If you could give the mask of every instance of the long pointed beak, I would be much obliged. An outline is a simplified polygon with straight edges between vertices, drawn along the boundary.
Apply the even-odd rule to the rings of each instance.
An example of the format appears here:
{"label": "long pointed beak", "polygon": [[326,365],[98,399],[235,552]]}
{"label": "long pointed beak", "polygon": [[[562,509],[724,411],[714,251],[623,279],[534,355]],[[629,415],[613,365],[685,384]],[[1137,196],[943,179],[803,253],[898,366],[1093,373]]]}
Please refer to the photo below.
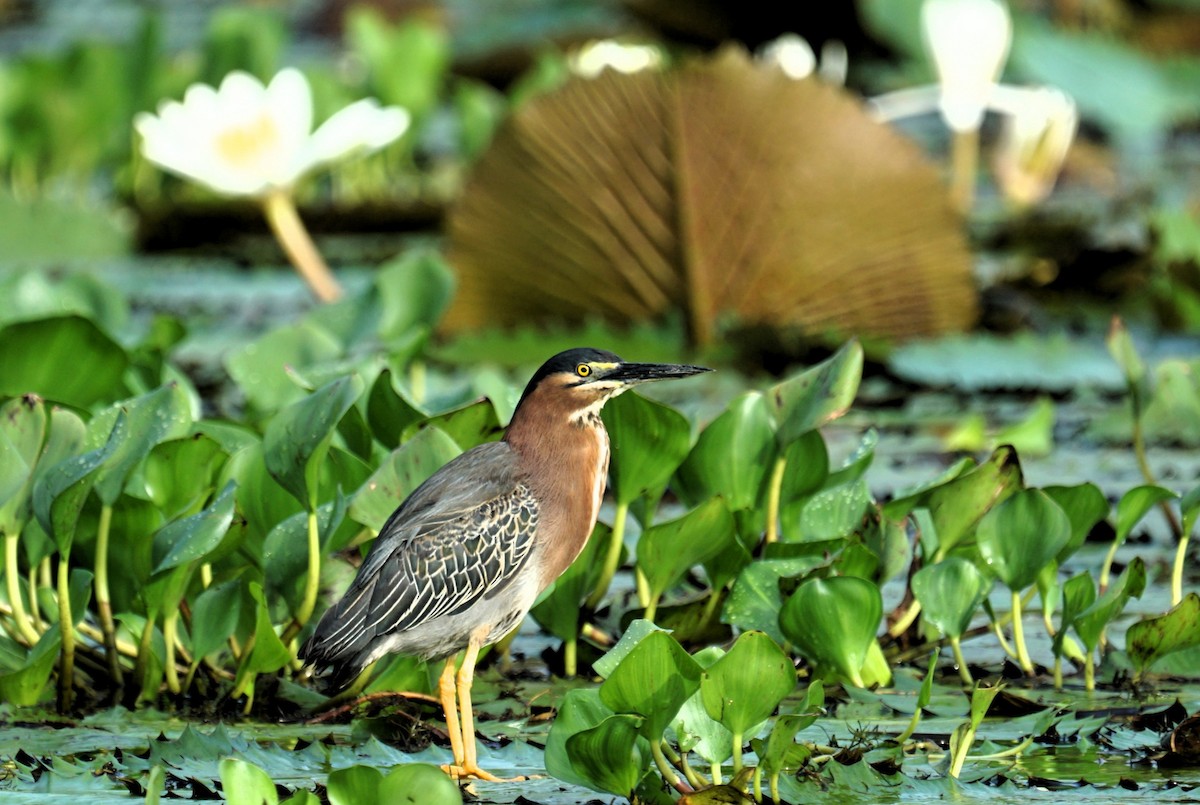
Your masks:
{"label": "long pointed beak", "polygon": [[604,376],[603,380],[616,380],[631,385],[644,382],[666,379],[686,377],[714,370],[705,367],[686,365],[637,363],[622,363],[611,372]]}

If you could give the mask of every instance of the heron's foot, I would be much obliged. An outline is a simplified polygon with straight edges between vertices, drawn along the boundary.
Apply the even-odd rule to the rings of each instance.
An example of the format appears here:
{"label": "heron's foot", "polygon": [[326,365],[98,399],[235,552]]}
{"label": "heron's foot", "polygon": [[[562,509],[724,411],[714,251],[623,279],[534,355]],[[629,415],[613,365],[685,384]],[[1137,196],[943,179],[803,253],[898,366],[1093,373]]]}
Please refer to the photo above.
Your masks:
{"label": "heron's foot", "polygon": [[532,778],[521,776],[510,778],[502,778],[492,774],[474,764],[466,763],[442,764],[442,770],[456,780],[463,779],[477,779],[489,782],[499,782],[504,783],[525,781]]}

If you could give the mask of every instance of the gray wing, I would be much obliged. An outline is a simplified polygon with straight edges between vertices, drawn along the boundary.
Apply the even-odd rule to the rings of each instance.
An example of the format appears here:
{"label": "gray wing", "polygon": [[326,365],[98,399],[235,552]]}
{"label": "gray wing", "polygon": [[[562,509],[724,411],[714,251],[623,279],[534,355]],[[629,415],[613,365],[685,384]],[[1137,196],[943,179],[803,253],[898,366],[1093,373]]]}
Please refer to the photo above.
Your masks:
{"label": "gray wing", "polygon": [[424,624],[440,616],[461,612],[482,598],[494,595],[508,584],[530,556],[539,508],[529,489],[514,472],[515,458],[508,444],[501,442],[479,446],[448,463],[417,489],[386,522],[344,598],[327,611],[300,653],[306,660],[318,665],[344,661],[363,654],[377,638]]}

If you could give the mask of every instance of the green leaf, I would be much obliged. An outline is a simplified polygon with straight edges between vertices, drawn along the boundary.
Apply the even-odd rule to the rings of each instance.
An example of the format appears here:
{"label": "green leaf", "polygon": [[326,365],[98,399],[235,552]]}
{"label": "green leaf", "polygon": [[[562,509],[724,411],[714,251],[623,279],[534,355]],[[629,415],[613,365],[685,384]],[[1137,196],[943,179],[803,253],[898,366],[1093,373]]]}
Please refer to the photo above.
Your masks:
{"label": "green leaf", "polygon": [[1190,536],[1200,515],[1200,486],[1196,486],[1187,493],[1183,498],[1180,505],[1182,519],[1181,530],[1184,537]]}
{"label": "green leaf", "polygon": [[[723,763],[733,755],[732,734],[728,729],[709,715],[703,703],[703,674],[701,689],[686,700],[673,720],[671,726],[680,753],[693,752],[710,764]],[[709,669],[726,654],[719,646],[709,646],[694,654],[693,658],[702,669]]]}
{"label": "green leaf", "polygon": [[935,550],[935,559],[941,558],[968,536],[988,510],[1021,488],[1022,479],[1020,466],[1015,451],[1006,446],[1000,446],[982,465],[930,491],[924,502],[930,511],[937,533],[937,545],[924,548]]}
{"label": "green leaf", "polygon": [[22,664],[11,670],[0,673],[0,700],[19,707],[35,705],[50,693],[49,680],[58,659],[61,640],[61,633],[57,624],[46,631],[26,656]]}
{"label": "green leaf", "polygon": [[676,474],[678,494],[687,505],[695,506],[717,496],[723,497],[732,511],[756,508],[767,476],[771,469],[776,451],[773,426],[763,396],[755,391],[734,398],[723,412],[702,431],[696,443]]}
{"label": "green leaf", "polygon": [[374,767],[363,765],[354,765],[349,767],[335,770],[330,773],[327,780],[327,791],[331,805],[360,805],[364,803],[390,801],[380,799],[379,789],[383,779],[382,772]]}
{"label": "green leaf", "polygon": [[619,714],[610,716],[594,727],[577,732],[566,739],[565,747],[573,768],[589,788],[629,798],[649,765],[650,755],[645,739],[640,733],[644,721],[636,715]]}
{"label": "green leaf", "polygon": [[220,584],[214,585],[201,592],[195,599],[191,607],[192,612],[190,633],[192,654],[196,657],[205,657],[221,648],[235,631],[241,617],[243,608],[249,603],[243,593],[245,582],[240,578],[235,578]]}
{"label": "green leaf", "polygon": [[267,471],[262,445],[256,442],[233,453],[225,464],[217,480],[218,486],[233,481],[237,484],[237,510],[244,519],[247,532],[262,540],[275,525],[296,513],[304,510],[294,497],[274,480]]}
{"label": "green leaf", "polygon": [[112,506],[124,489],[126,481],[136,465],[146,457],[154,446],[168,438],[177,438],[186,434],[191,423],[191,402],[184,388],[176,383],[170,383],[141,396],[130,399],[97,414],[89,424],[89,446],[99,446],[111,433],[118,415],[123,413],[126,419],[125,435],[109,455],[95,480],[95,489],[103,505]]}
{"label": "green leaf", "polygon": [[215,476],[229,456],[217,441],[202,433],[198,432],[187,437],[161,442],[149,452],[141,469],[139,497],[141,493],[170,519],[195,512],[210,495],[215,487]]}
{"label": "green leaf", "polygon": [[349,375],[330,382],[302,400],[289,406],[277,414],[267,427],[263,441],[263,455],[268,472],[309,511],[317,509],[318,473],[336,426],[362,391],[363,383],[357,375]]}
{"label": "green leaf", "polygon": [[261,585],[257,582],[250,582],[248,588],[251,596],[257,604],[256,614],[255,641],[246,669],[251,673],[272,673],[283,667],[291,660],[291,651],[283,644],[274,628],[265,602]]}
{"label": "green leaf", "polygon": [[455,284],[453,274],[439,253],[431,250],[407,251],[401,256],[382,265],[376,270],[375,283],[381,307],[378,337],[385,344],[408,335],[415,330],[431,331],[438,322],[450,302]]}
{"label": "green leaf", "polygon": [[1086,571],[1073,576],[1062,585],[1062,609],[1060,626],[1054,637],[1052,647],[1056,656],[1063,656],[1068,629],[1073,627],[1079,615],[1093,604],[1096,598],[1095,584],[1090,574]]}
{"label": "green leaf", "polygon": [[779,613],[783,604],[783,597],[780,591],[780,583],[782,579],[800,575],[823,563],[825,559],[819,555],[793,559],[768,559],[751,562],[742,569],[722,610],[722,621],[745,630],[760,630],[768,634],[779,644],[787,640],[779,624]]}
{"label": "green leaf", "polygon": [[1073,486],[1048,486],[1042,490],[1063,509],[1071,523],[1071,538],[1055,559],[1060,565],[1078,550],[1096,524],[1107,516],[1110,507],[1107,499],[1099,487],[1091,483],[1084,483]]}
{"label": "green leaf", "polygon": [[45,407],[41,399],[35,395],[27,395],[7,401],[0,409],[0,534],[18,534],[30,515],[30,497],[39,455],[46,437],[48,419]]}
{"label": "green leaf", "polygon": [[410,439],[391,453],[358,491],[349,510],[351,518],[377,533],[395,510],[417,487],[436,471],[462,452],[458,445],[444,432],[436,427],[430,426],[421,429]]}
{"label": "green leaf", "polygon": [[712,499],[673,521],[655,525],[643,532],[638,543],[637,564],[647,581],[652,597],[660,596],[678,582],[691,567],[708,561],[726,549],[735,539],[734,520],[722,499]]}
{"label": "green leaf", "polygon": [[797,733],[813,724],[822,713],[825,700],[823,682],[819,679],[814,679],[810,683],[803,698],[800,712],[778,716],[760,754],[760,762],[766,774],[771,775],[783,771],[786,758],[795,745],[795,737]]}
{"label": "green leaf", "polygon": [[992,509],[980,520],[977,531],[977,540],[980,554],[989,567],[1004,584],[1014,591],[1021,591],[1034,584],[1043,566],[1052,561],[1071,539],[1071,522],[1061,507],[1042,491],[1031,489],[1018,492]]}
{"label": "green leaf", "polygon": [[1083,611],[1074,621],[1075,630],[1089,651],[1095,651],[1099,644],[1101,634],[1109,623],[1121,614],[1130,597],[1139,598],[1145,590],[1146,576],[1144,563],[1140,557],[1135,557],[1118,579],[1108,590]]}
{"label": "green leaf", "polygon": [[372,385],[367,400],[367,422],[376,440],[386,447],[399,444],[403,433],[412,425],[425,419],[429,416],[402,391],[397,388],[392,371],[386,367],[380,373]]}
{"label": "green leaf", "polygon": [[613,674],[618,666],[644,638],[653,633],[665,630],[648,620],[639,618],[632,621],[626,629],[618,642],[593,664],[594,671],[605,679]]}
{"label": "green leaf", "polygon": [[1117,520],[1115,542],[1122,545],[1138,523],[1157,504],[1178,497],[1175,492],[1156,485],[1142,485],[1129,490],[1121,498],[1117,505]]}
{"label": "green leaf", "polygon": [[209,506],[197,514],[169,524],[161,529],[154,537],[154,555],[155,559],[154,574],[189,563],[197,563],[201,561],[220,545],[233,520],[236,484],[231,480]]}
{"label": "green leaf", "polygon": [[125,395],[124,375],[128,362],[125,351],[109,336],[88,319],[77,316],[64,316],[10,324],[0,330],[0,342],[4,347],[0,352],[0,396],[16,396],[31,393],[78,408],[88,408],[98,402],[117,399]]}
{"label": "green leaf", "polygon": [[[483,399],[431,417],[419,427],[435,426],[451,437],[463,451],[483,443],[498,439],[502,432],[495,407],[489,400]],[[405,434],[405,438],[410,438],[415,428],[411,425]]]}
{"label": "green leaf", "polygon": [[810,662],[822,666],[828,666],[858,687],[865,687],[861,673],[882,618],[882,601],[879,590],[873,583],[860,578],[847,576],[824,579],[811,579],[802,583],[787,600],[779,614],[779,622],[784,634]]}
{"label": "green leaf", "polygon": [[936,564],[923,567],[912,577],[911,584],[913,593],[921,605],[923,618],[943,635],[949,637],[960,637],[969,627],[972,617],[992,588],[993,581],[978,570],[972,562],[957,556],[952,556]]}
{"label": "green leaf", "polygon": [[111,453],[125,436],[126,420],[122,412],[118,417],[106,445],[89,452],[66,459],[52,466],[35,483],[32,500],[34,513],[44,531],[54,539],[60,552],[66,553],[70,551],[81,512],[97,473]]}
{"label": "green leaf", "polygon": [[[281,595],[295,611],[303,600],[303,585],[309,559],[307,538],[308,532],[308,512],[298,512],[280,523],[268,533],[262,547],[262,564],[266,588],[273,598]],[[316,514],[319,539],[323,551],[343,521],[346,513],[346,499],[339,492],[335,500],[318,507]]]}
{"label": "green leaf", "polygon": [[1142,620],[1130,626],[1126,634],[1126,650],[1139,675],[1143,675],[1159,659],[1172,653],[1200,645],[1200,597],[1194,592],[1190,592],[1165,614],[1161,616]]}
{"label": "green leaf", "polygon": [[687,418],[673,408],[632,393],[626,393],[609,402],[602,411],[602,417],[611,441],[610,473],[612,494],[618,504],[629,504],[642,495],[662,488],[687,455],[690,447],[691,426]]}
{"label": "green leaf", "polygon": [[220,761],[219,767],[222,787],[226,802],[230,805],[277,805],[278,797],[275,785],[268,774],[257,766],[241,759],[229,757]]}
{"label": "green leaf", "polygon": [[298,370],[333,361],[342,355],[342,345],[331,333],[313,322],[303,321],[293,325],[286,325],[269,331],[260,338],[232,351],[224,361],[230,375],[246,395],[251,406],[262,412],[277,411],[304,398],[306,392],[295,383],[288,373],[289,368]]}
{"label": "green leaf", "polygon": [[612,710],[601,701],[599,689],[592,687],[569,690],[562,701],[547,738],[544,759],[547,773],[556,778],[575,785],[588,786],[589,782],[575,767],[567,749],[567,741],[575,734],[595,727],[613,714]]}
{"label": "green leaf", "polygon": [[766,394],[767,406],[775,426],[775,434],[780,447],[786,446],[805,434],[843,415],[852,404],[861,379],[863,363],[863,352],[860,342],[852,339],[828,359],[772,387]]}
{"label": "green leaf", "polygon": [[786,504],[817,492],[825,485],[829,476],[829,457],[825,441],[820,431],[814,430],[800,436],[783,450],[786,463],[780,491],[781,503]]}
{"label": "green leaf", "polygon": [[862,528],[872,501],[870,492],[864,479],[824,489],[797,504],[785,506],[782,513],[783,539],[789,542],[817,542],[849,537]]}
{"label": "green leaf", "polygon": [[707,713],[736,735],[746,735],[749,729],[770,717],[783,699],[794,691],[796,684],[796,672],[792,661],[769,636],[762,632],[745,632],[737,639],[732,648],[701,675],[701,695]]}
{"label": "green leaf", "polygon": [[462,805],[463,797],[457,784],[444,772],[438,767],[427,763],[410,763],[393,768],[384,778],[378,788],[378,802],[399,805]]}
{"label": "green leaf", "polygon": [[651,741],[660,740],[666,728],[684,703],[699,688],[701,668],[668,632],[656,631],[645,636],[622,661],[600,687],[601,700],[616,713],[641,715],[644,719],[640,727],[641,734]]}

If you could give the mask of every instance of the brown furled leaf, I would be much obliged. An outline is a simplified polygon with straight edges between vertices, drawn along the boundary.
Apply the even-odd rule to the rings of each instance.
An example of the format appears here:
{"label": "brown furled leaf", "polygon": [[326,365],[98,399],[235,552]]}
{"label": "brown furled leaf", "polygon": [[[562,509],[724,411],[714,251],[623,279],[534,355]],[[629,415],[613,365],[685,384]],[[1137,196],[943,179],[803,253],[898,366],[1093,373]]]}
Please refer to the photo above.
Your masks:
{"label": "brown furled leaf", "polygon": [[967,328],[975,319],[977,302],[961,220],[953,211],[937,172],[914,144],[866,115],[859,101],[843,90],[810,78],[798,81],[730,46],[709,58],[691,60],[666,72],[606,73],[595,79],[576,79],[518,109],[495,139],[448,219],[449,259],[459,273],[460,291],[446,321],[449,328],[601,316],[622,322],[656,317],[675,307],[684,309],[695,342],[708,343],[722,318],[822,335],[830,333],[904,338]]}

